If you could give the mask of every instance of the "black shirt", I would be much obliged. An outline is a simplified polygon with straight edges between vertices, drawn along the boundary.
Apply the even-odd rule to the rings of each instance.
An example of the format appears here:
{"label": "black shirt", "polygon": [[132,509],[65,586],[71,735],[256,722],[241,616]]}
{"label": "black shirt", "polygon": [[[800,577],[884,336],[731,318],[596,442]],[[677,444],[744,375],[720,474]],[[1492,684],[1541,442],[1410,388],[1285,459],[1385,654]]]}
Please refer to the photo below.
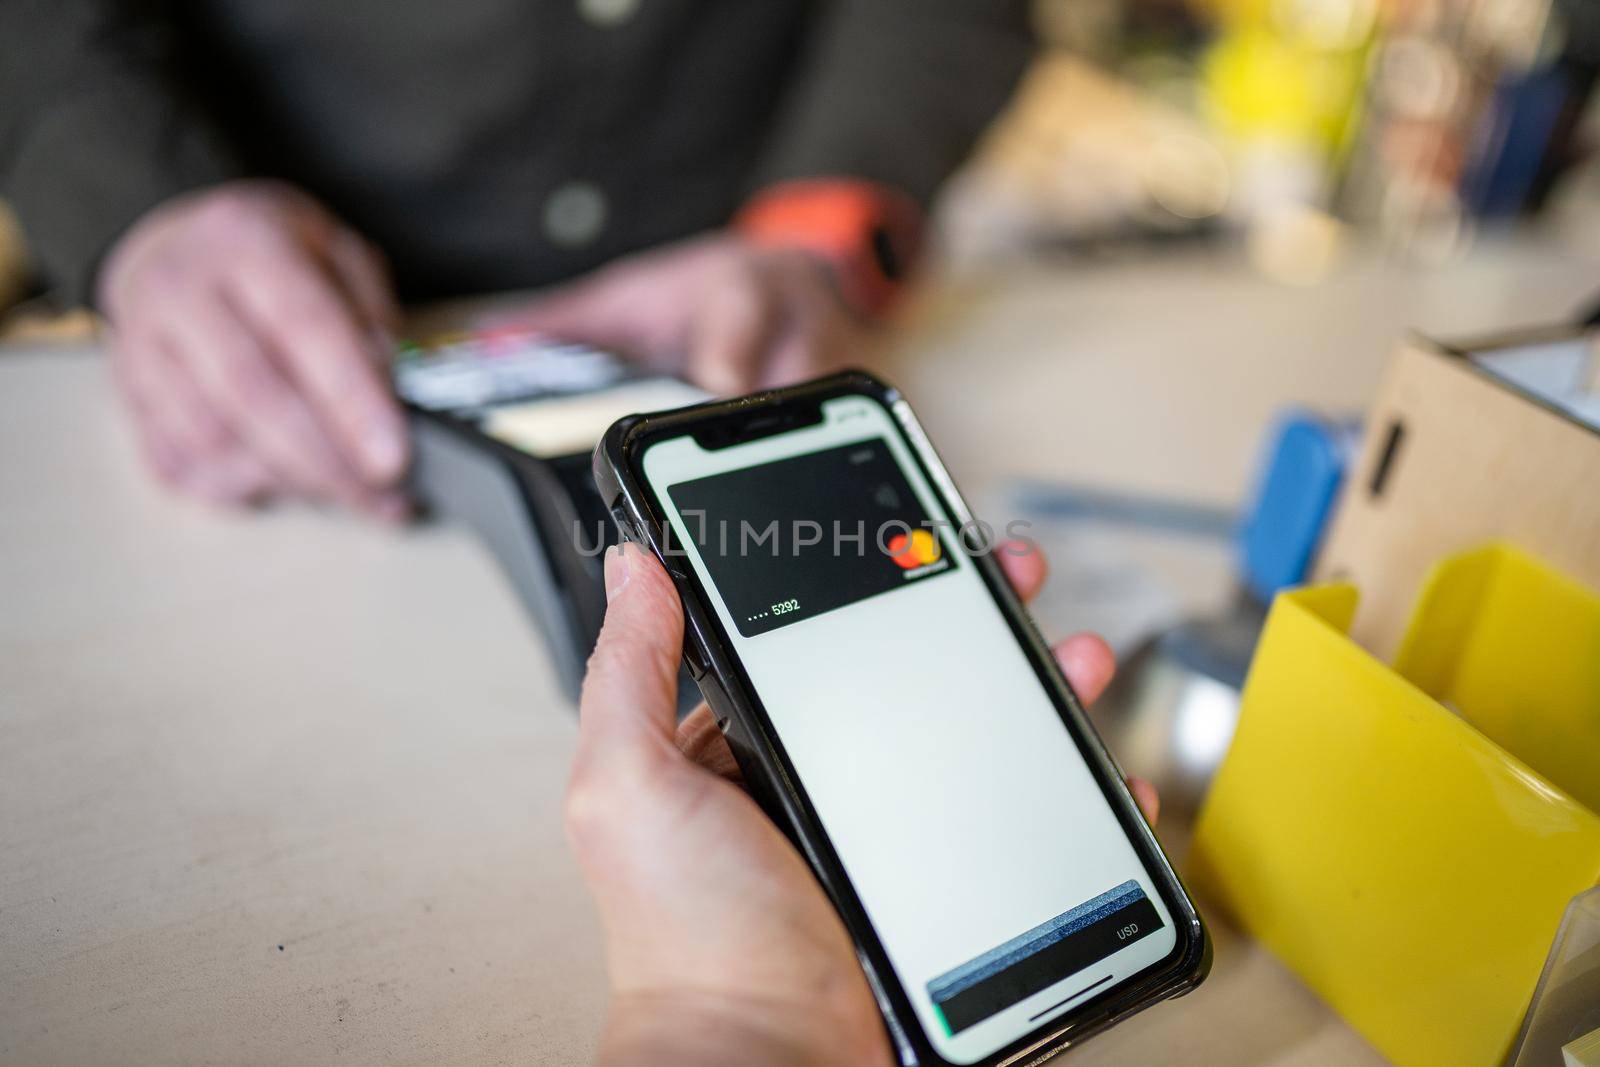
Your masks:
{"label": "black shirt", "polygon": [[722,224],[751,192],[787,178],[849,175],[891,184],[925,201],[1008,95],[1030,51],[1023,0],[190,0],[3,0],[0,9],[0,189],[20,218],[43,276],[74,300],[86,300],[101,253],[143,212],[175,193],[237,176],[278,176],[297,182],[377,243],[390,256],[402,297],[420,298],[544,284],[581,272],[623,253]]}

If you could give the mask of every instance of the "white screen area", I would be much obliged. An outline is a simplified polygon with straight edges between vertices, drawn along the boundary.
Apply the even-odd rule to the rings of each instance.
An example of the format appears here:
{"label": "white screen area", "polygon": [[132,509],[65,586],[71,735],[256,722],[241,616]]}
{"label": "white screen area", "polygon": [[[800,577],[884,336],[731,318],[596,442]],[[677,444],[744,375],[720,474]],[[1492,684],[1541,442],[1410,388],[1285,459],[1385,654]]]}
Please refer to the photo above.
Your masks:
{"label": "white screen area", "polygon": [[[709,451],[687,436],[659,441],[644,454],[643,468],[775,728],[934,1048],[954,1063],[980,1060],[1167,956],[1176,945],[1172,918],[990,592],[948,532],[916,542],[895,524],[881,537],[869,526],[864,546],[833,539],[830,523],[839,515],[916,514],[941,522],[951,521],[914,461],[893,415],[874,399],[850,396],[828,401],[819,425]],[[780,529],[774,541],[739,540],[740,511],[759,512],[758,536],[773,502],[805,505],[824,533],[820,546],[805,544],[817,531]]]}

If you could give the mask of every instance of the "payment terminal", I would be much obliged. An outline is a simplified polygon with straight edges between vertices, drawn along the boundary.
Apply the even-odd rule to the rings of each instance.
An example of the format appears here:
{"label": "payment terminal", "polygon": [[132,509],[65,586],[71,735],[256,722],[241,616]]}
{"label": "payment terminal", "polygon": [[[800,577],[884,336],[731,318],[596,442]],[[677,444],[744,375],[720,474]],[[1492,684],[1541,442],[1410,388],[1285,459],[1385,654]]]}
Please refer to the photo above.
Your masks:
{"label": "payment terminal", "polygon": [[[394,367],[396,390],[408,408],[414,440],[413,491],[433,515],[471,527],[502,568],[542,638],[566,694],[576,702],[587,658],[598,635],[605,607],[602,566],[604,549],[616,540],[614,526],[594,487],[589,460],[595,445],[612,421],[631,412],[679,406],[705,399],[705,394],[678,379],[645,372],[613,355],[514,329],[433,336],[402,343]],[[698,695],[693,684],[679,686],[691,707]]]}

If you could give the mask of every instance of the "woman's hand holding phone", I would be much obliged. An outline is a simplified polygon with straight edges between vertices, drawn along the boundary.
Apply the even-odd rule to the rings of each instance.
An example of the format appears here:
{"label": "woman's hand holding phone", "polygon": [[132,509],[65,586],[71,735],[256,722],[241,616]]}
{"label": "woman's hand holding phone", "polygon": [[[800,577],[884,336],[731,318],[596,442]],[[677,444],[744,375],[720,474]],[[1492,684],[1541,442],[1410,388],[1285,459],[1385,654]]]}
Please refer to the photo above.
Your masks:
{"label": "woman's hand holding phone", "polygon": [[[893,1062],[881,1017],[845,929],[804,859],[737,783],[738,771],[713,717],[704,705],[678,726],[675,693],[683,633],[682,611],[675,588],[655,557],[635,545],[611,549],[605,567],[609,608],[582,695],[579,750],[567,796],[567,831],[601,915],[613,1000],[598,1060],[604,1064],[888,1064]],[[1054,654],[1080,698],[1089,703],[1103,690],[1115,670],[1111,651],[1098,637],[1080,634],[1056,645]],[[1025,600],[1037,592],[1046,577],[1043,557],[1035,550],[1026,554],[998,553],[1008,577]],[[1128,782],[1146,817],[1154,822],[1158,798],[1147,782]]]}

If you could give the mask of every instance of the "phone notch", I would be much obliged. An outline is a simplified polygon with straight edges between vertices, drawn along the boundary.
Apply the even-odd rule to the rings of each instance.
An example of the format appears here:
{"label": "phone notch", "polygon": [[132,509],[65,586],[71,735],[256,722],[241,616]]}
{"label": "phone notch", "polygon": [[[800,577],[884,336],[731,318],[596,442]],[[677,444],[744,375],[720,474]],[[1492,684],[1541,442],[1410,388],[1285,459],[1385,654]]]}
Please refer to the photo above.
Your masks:
{"label": "phone notch", "polygon": [[737,410],[719,417],[696,429],[692,436],[704,450],[714,451],[745,443],[818,425],[824,421],[824,414],[819,400],[793,402],[774,407],[752,405],[748,410]]}

